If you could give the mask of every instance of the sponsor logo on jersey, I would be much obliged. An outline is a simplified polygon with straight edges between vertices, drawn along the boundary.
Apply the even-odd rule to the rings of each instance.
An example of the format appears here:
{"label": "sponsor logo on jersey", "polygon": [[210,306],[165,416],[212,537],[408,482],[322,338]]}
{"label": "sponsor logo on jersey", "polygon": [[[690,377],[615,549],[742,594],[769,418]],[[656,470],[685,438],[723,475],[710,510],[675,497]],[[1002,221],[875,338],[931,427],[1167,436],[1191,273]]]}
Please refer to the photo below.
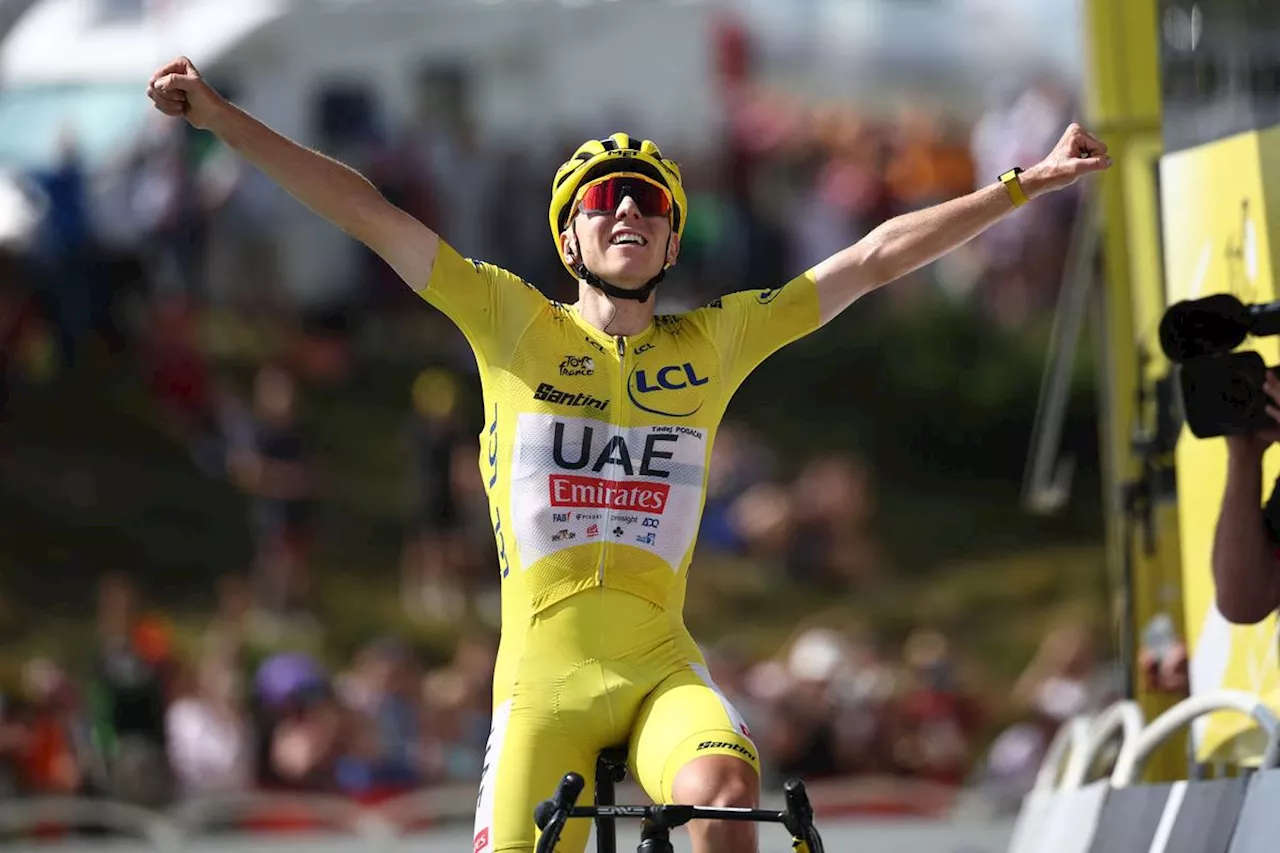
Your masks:
{"label": "sponsor logo on jersey", "polygon": [[606,351],[604,346],[589,336],[584,336],[584,341],[601,353],[605,353]]}
{"label": "sponsor logo on jersey", "polygon": [[566,355],[559,367],[560,376],[588,376],[594,374],[595,367],[593,359],[589,356]]}
{"label": "sponsor logo on jersey", "polygon": [[636,392],[644,394],[665,390],[676,390],[704,385],[710,380],[699,376],[696,369],[692,363],[686,362],[680,365],[667,365],[652,371],[645,369],[639,369],[634,372]]}
{"label": "sponsor logo on jersey", "polygon": [[646,412],[671,417],[688,417],[698,412],[704,403],[704,396],[696,390],[710,382],[709,377],[699,373],[700,369],[690,362],[680,364],[666,365],[656,369],[646,368],[633,370],[627,384],[628,397],[633,405]]}
{"label": "sponsor logo on jersey", "polygon": [[607,436],[604,430],[589,426],[583,427],[580,440],[566,445],[566,423],[555,421],[552,431],[552,460],[559,469],[573,471],[588,469],[594,473],[601,473],[606,466],[612,466],[610,471],[629,476],[637,474],[648,477],[669,478],[671,472],[662,466],[662,461],[673,459],[675,449],[668,449],[681,438],[678,434],[654,431],[644,436],[642,444],[628,444],[627,434],[609,436],[597,452],[596,436]]}
{"label": "sponsor logo on jersey", "polygon": [[488,827],[485,827],[475,834],[473,842],[473,853],[479,853],[489,847],[490,832]]}
{"label": "sponsor logo on jersey", "polygon": [[[502,523],[509,547],[518,547],[518,560],[512,555],[512,566],[532,567],[546,557],[585,545],[594,546],[609,542],[644,549],[633,554],[650,565],[657,559],[677,573],[696,535],[705,482],[709,432],[705,426],[668,421],[651,425],[625,426],[601,423],[599,413],[587,410],[546,411],[518,413],[511,458],[510,495],[502,504]],[[699,397],[717,384],[713,374],[708,384],[681,391],[654,392],[654,400],[679,402],[685,395]],[[685,361],[659,355],[650,361],[655,367]],[[697,380],[711,374],[691,358]],[[612,398],[610,411],[627,402]],[[557,536],[566,529],[577,538]],[[651,543],[645,545],[648,532],[656,533]],[[595,356],[599,370],[605,369],[599,358]],[[646,379],[655,384],[656,373]]]}
{"label": "sponsor logo on jersey", "polygon": [[553,474],[549,480],[550,504],[556,507],[583,507],[613,510],[617,509],[638,511],[654,514],[662,514],[665,509],[671,487],[666,483],[624,482],[575,475]]}
{"label": "sponsor logo on jersey", "polygon": [[775,300],[782,292],[785,286],[781,287],[764,289],[758,292],[756,297],[759,304],[766,305]]}
{"label": "sponsor logo on jersey", "polygon": [[656,534],[652,530],[641,535],[637,535],[635,539],[638,544],[651,545],[655,544],[656,538]]}
{"label": "sponsor logo on jersey", "polygon": [[548,383],[540,383],[533,395],[534,399],[563,406],[592,408],[601,411],[605,411],[609,405],[609,401],[596,398],[588,394],[561,391]]}
{"label": "sponsor logo on jersey", "polygon": [[637,348],[634,352],[635,355],[639,355],[652,350],[655,346],[655,344],[651,342],[642,345]]}
{"label": "sponsor logo on jersey", "polygon": [[724,749],[744,755],[750,760],[754,762],[757,757],[749,750],[740,744],[722,741],[703,741],[698,744],[698,751],[710,749]]}
{"label": "sponsor logo on jersey", "polygon": [[562,529],[552,536],[552,541],[561,541],[575,539],[577,534],[567,529]]}

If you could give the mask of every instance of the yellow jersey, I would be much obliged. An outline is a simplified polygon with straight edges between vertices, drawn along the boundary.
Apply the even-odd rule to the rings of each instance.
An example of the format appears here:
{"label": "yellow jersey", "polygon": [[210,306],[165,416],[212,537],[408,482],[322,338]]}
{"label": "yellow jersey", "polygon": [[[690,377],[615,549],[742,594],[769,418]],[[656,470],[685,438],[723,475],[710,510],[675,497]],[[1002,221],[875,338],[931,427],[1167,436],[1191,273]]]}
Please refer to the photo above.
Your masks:
{"label": "yellow jersey", "polygon": [[626,337],[606,335],[586,322],[573,306],[550,300],[518,276],[490,264],[465,259],[441,239],[429,282],[418,293],[461,328],[475,354],[481,378],[486,424],[480,435],[480,463],[489,502],[501,573],[504,624],[514,624],[592,586],[628,592],[674,614],[682,612],[687,574],[705,499],[708,466],[715,433],[733,393],[754,368],[772,352],[819,327],[819,302],[812,270],[778,288],[734,293],[685,314],[657,315],[642,333]]}

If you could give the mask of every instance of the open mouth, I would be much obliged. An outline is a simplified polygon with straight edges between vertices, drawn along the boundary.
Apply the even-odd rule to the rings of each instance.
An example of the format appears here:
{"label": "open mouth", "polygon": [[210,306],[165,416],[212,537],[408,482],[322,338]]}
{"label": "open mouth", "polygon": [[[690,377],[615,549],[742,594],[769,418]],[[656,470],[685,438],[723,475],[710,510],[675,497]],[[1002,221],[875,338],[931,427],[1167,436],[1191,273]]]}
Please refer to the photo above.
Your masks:
{"label": "open mouth", "polygon": [[644,246],[648,243],[641,235],[633,233],[621,233],[613,237],[610,242],[610,245],[631,245]]}

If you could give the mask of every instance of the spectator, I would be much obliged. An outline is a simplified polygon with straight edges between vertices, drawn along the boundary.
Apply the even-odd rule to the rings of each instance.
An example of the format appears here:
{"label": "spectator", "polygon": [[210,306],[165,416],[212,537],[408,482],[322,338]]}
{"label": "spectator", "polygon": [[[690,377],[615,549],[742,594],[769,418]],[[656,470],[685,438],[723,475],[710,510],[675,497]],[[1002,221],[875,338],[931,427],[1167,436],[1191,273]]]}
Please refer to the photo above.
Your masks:
{"label": "spectator", "polygon": [[21,716],[25,709],[11,696],[0,693],[0,804],[22,793],[19,763],[28,741],[27,729],[22,723]]}
{"label": "spectator", "polygon": [[774,459],[745,425],[726,420],[719,428],[712,449],[707,478],[707,493],[699,542],[700,546],[714,551],[739,553],[746,549],[747,543],[743,532],[736,522],[733,507],[748,489],[762,481],[772,473]]}
{"label": "spectator", "polygon": [[188,149],[188,137],[182,128],[163,128],[151,138],[134,179],[132,201],[135,214],[144,231],[148,275],[157,292],[179,299],[200,302],[204,300],[204,249],[207,227],[203,201]]}
{"label": "spectator", "polygon": [[342,762],[338,772],[339,783],[346,792],[361,794],[376,792],[383,794],[413,789],[423,782],[423,714],[414,666],[407,648],[392,638],[383,638],[367,646],[358,657],[352,673],[340,687],[339,693],[346,706],[361,716],[366,742],[359,755],[348,756]]}
{"label": "spectator", "polygon": [[94,742],[103,776],[97,784],[119,799],[153,805],[164,802],[171,788],[165,717],[173,665],[166,628],[154,618],[145,618],[140,611],[137,589],[125,575],[108,575],[99,584],[98,615],[98,648],[91,697]]}
{"label": "spectator", "polygon": [[309,599],[308,565],[314,495],[314,476],[310,452],[297,421],[295,384],[291,375],[279,367],[269,366],[258,371],[254,392],[255,433],[251,446],[233,449],[229,462],[233,479],[252,496],[252,517],[256,542],[255,555],[260,599],[266,610],[280,616],[303,610]]}
{"label": "spectator", "polygon": [[336,769],[340,758],[354,742],[356,730],[351,717],[340,703],[323,667],[310,656],[299,653],[280,653],[265,659],[255,675],[255,716],[257,781],[259,785],[270,789],[333,791],[337,788]]}
{"label": "spectator", "polygon": [[433,773],[441,780],[473,779],[481,770],[491,719],[491,688],[497,645],[485,636],[467,636],[460,639],[451,664],[427,675],[422,684],[423,696],[434,741],[430,760]]}
{"label": "spectator", "polygon": [[153,301],[146,360],[150,387],[158,407],[162,422],[174,436],[185,443],[194,444],[210,427],[214,414],[206,358],[197,345],[195,324],[197,319],[188,302],[172,298],[163,298]]}
{"label": "spectator", "polygon": [[81,158],[77,140],[68,130],[60,136],[58,158],[53,168],[34,174],[35,181],[45,195],[48,205],[36,245],[35,255],[44,283],[44,295],[47,311],[55,326],[63,363],[70,367],[77,363],[81,346],[93,323],[94,275],[91,262],[92,239],[87,208],[87,174]]}
{"label": "spectator", "polygon": [[825,628],[813,628],[800,633],[793,642],[786,656],[787,689],[778,696],[776,707],[781,713],[773,721],[778,730],[770,736],[773,741],[770,752],[781,776],[801,776],[807,778],[820,778],[834,775],[840,770],[836,759],[839,753],[835,719],[836,697],[831,687],[848,661],[848,645],[846,639],[835,631]]}
{"label": "spectator", "polygon": [[909,636],[904,649],[904,688],[894,702],[889,717],[894,745],[894,758],[899,770],[913,777],[950,785],[959,785],[967,775],[974,757],[972,749],[982,721],[978,704],[961,688],[947,637],[934,630],[918,629]]}
{"label": "spectator", "polygon": [[168,709],[166,721],[170,758],[181,793],[186,796],[247,790],[254,779],[250,730],[242,701],[240,679],[233,657],[223,650],[211,645],[197,665],[190,693],[177,699]]}
{"label": "spectator", "polygon": [[454,461],[461,447],[471,448],[470,461],[474,468],[474,437],[467,438],[459,409],[460,386],[456,377],[444,370],[433,369],[422,372],[413,383],[412,408],[407,438],[411,463],[408,467],[413,496],[411,529],[403,557],[402,590],[405,608],[411,614],[428,616],[441,621],[455,622],[464,615],[466,596],[462,577],[464,510],[454,479]]}
{"label": "spectator", "polygon": [[8,735],[19,786],[27,795],[70,796],[79,793],[85,784],[84,769],[83,738],[72,685],[64,671],[48,659],[38,658],[26,662],[23,677],[26,706],[14,721]]}
{"label": "spectator", "polygon": [[1104,705],[1109,687],[1096,665],[1094,644],[1086,625],[1076,620],[1058,626],[1047,633],[1035,657],[1020,676],[1013,689],[1013,699],[1016,707],[1042,714],[1059,724],[1076,715],[1098,710]]}
{"label": "spectator", "polygon": [[862,462],[848,455],[820,455],[807,463],[793,485],[790,543],[788,550],[788,569],[792,578],[835,588],[846,588],[851,584],[867,581],[879,575],[883,568],[883,554],[869,527],[874,510],[874,497],[870,475]]}

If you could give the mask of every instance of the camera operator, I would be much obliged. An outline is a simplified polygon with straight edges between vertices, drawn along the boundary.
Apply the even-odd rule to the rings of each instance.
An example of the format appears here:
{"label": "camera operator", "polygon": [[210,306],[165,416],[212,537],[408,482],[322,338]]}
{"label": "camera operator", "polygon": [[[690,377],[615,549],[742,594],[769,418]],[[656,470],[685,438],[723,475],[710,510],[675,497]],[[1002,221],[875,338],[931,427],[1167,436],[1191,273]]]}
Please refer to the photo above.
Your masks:
{"label": "camera operator", "polygon": [[1266,410],[1275,426],[1249,433],[1227,437],[1228,460],[1226,485],[1213,545],[1212,564],[1218,609],[1229,622],[1237,624],[1255,624],[1280,608],[1280,480],[1273,488],[1266,504],[1260,511],[1262,490],[1262,457],[1272,442],[1280,441],[1280,381],[1268,370],[1262,387],[1269,400]]}

